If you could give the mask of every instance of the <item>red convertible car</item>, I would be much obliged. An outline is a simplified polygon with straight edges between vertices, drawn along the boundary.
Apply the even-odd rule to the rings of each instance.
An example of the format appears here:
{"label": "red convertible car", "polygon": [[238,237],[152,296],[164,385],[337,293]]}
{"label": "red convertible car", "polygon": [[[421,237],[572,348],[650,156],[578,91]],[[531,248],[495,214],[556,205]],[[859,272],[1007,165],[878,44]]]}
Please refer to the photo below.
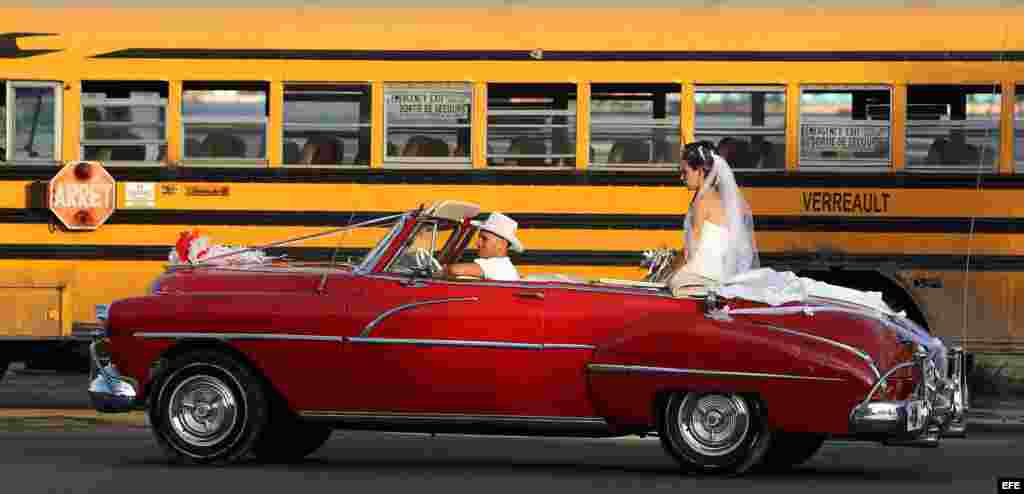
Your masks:
{"label": "red convertible car", "polygon": [[470,219],[480,214],[477,205],[447,200],[408,213],[381,218],[327,233],[363,227],[381,240],[357,263],[306,264],[277,261],[235,266],[196,264],[169,266],[146,295],[112,302],[104,331],[91,346],[95,370],[89,389],[95,408],[106,413],[146,409],[156,440],[173,461],[223,465],[249,456],[272,461],[296,460],[320,448],[334,429],[607,437],[654,433],[684,470],[720,473],[793,465],[807,460],[827,438],[863,439],[895,446],[935,447],[942,437],[964,435],[967,398],[963,351],[941,348],[944,365],[937,365],[930,348],[900,336],[913,322],[851,303],[817,299],[775,306],[717,296],[714,291],[679,298],[657,284],[579,281],[553,275],[506,282],[444,277],[440,266],[460,260],[477,231]]}

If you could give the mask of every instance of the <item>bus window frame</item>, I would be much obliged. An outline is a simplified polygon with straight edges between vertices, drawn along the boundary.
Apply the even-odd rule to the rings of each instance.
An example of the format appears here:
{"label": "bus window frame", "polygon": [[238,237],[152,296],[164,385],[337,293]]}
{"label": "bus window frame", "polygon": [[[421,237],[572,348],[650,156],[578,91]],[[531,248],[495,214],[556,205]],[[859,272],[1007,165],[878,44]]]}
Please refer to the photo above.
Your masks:
{"label": "bus window frame", "polygon": [[[58,166],[62,163],[62,147],[64,134],[63,109],[63,83],[58,81],[20,80],[4,79],[5,84],[6,110],[5,120],[6,130],[6,140],[4,146],[8,159],[3,162],[9,165]],[[54,140],[53,159],[16,159],[15,145],[17,141],[15,125],[16,121],[17,105],[15,94],[17,88],[49,88],[53,90],[54,96]]]}
{"label": "bus window frame", "polygon": [[[381,104],[383,111],[381,123],[383,132],[383,142],[377,144],[381,147],[383,167],[395,169],[472,169],[473,115],[475,102],[472,83],[464,81],[400,81],[394,80],[383,82]],[[398,155],[392,156],[388,155],[389,133],[389,121],[387,107],[388,96],[394,91],[403,92],[412,92],[417,90],[456,93],[462,93],[468,95],[470,103],[466,124],[461,124],[444,126],[445,129],[458,129],[465,128],[469,138],[469,153],[466,157],[451,156],[455,149],[449,149],[449,155],[444,157],[428,156],[401,156],[401,149]],[[464,85],[464,88],[457,88],[458,85]],[[436,85],[431,89],[430,84]]]}
{"label": "bus window frame", "polygon": [[[666,104],[667,109],[670,94],[677,95],[679,102],[679,113],[674,120],[666,114],[666,118],[659,120],[654,118],[653,113],[650,118],[642,123],[638,120],[616,124],[606,121],[596,120],[598,126],[645,129],[652,130],[658,128],[667,129],[666,135],[674,135],[682,148],[683,108],[683,99],[686,97],[683,84],[676,82],[604,82],[592,81],[587,108],[588,113],[586,135],[586,145],[593,150],[595,121],[594,114],[594,94],[611,94],[603,90],[600,86],[620,85],[623,92],[630,86],[638,87],[637,92],[643,92],[653,86],[675,86],[676,92],[665,92]],[[607,161],[597,162],[593,153],[588,156],[587,169],[615,171],[642,171],[661,172],[678,170],[679,165],[678,161],[643,162],[624,162],[612,163]],[[580,126],[578,105],[577,101],[576,126]],[[597,99],[615,100],[615,98],[602,98]],[[595,91],[595,86],[602,90]],[[670,157],[674,154],[669,150]],[[652,96],[651,101],[656,101]]]}
{"label": "bus window frame", "polygon": [[[486,169],[505,171],[531,171],[564,172],[568,170],[577,170],[580,165],[580,158],[576,152],[580,144],[577,140],[581,125],[578,83],[562,81],[517,81],[513,82],[490,80],[487,83],[487,99],[483,102],[485,111],[484,126],[484,160]],[[487,149],[490,143],[491,116],[565,117],[572,119],[572,125],[566,124],[566,138],[573,143],[569,147],[570,153],[549,153],[542,156],[525,154],[513,156],[506,152],[493,152]],[[572,109],[557,110],[490,109],[491,85],[517,86],[527,89],[540,86],[565,86],[572,98],[567,98],[566,106]],[[492,158],[497,159],[552,159],[552,164],[538,165],[534,164],[524,165],[517,164],[511,165],[490,163]],[[528,98],[532,97],[545,98],[549,96],[532,94],[527,90],[517,97]],[[541,127],[532,125],[497,124],[502,126],[518,128]],[[571,159],[576,165],[563,164],[558,161]],[[589,127],[586,133],[587,145],[589,145]],[[546,125],[550,128],[555,128],[555,125]]]}
{"label": "bus window frame", "polygon": [[[113,167],[137,167],[141,168],[165,166],[168,158],[166,153],[170,146],[169,139],[170,86],[166,81],[142,80],[111,80],[89,79],[80,81],[82,85],[93,82],[110,83],[164,83],[169,95],[155,99],[159,104],[145,104],[139,106],[158,107],[163,108],[163,121],[161,125],[163,129],[162,140],[142,140],[128,142],[111,140],[86,140],[84,136],[86,127],[85,112],[87,99],[84,90],[80,92],[79,115],[80,134],[77,142],[80,155],[84,159],[86,146],[115,146],[131,144],[148,144],[155,143],[159,146],[165,146],[164,160],[157,159],[152,161],[144,160],[111,160],[103,161],[104,166]],[[134,99],[130,98],[106,98],[98,105],[88,105],[93,107],[100,106],[127,106],[132,107],[134,102],[153,103],[147,99]]]}
{"label": "bus window frame", "polygon": [[1014,103],[1010,119],[1011,121],[1012,132],[1007,136],[1001,135],[1001,139],[1009,139],[1012,150],[1010,160],[1009,160],[1013,167],[1013,174],[1024,174],[1024,82],[1014,81]]}
{"label": "bus window frame", "polygon": [[[778,93],[782,95],[784,108],[789,108],[785,100],[787,96],[786,89],[786,84],[702,84],[698,82],[693,85],[693,89],[689,95],[693,112],[693,132],[695,141],[703,140],[700,135],[702,129],[697,127],[697,94],[702,93],[753,93],[757,92],[772,93]],[[780,159],[783,166],[774,168],[756,167],[743,167],[733,166],[734,170],[746,173],[767,173],[785,171],[785,148],[787,144],[787,136],[791,129],[787,129],[788,119],[784,109],[782,127],[764,127],[758,128],[753,126],[732,128],[724,127],[709,127],[704,130],[704,134],[719,135],[729,132],[736,132],[740,137],[757,135],[781,137],[783,149]],[[718,142],[713,142],[717,149],[720,138]],[[755,131],[751,129],[759,129]]]}
{"label": "bus window frame", "polygon": [[[271,91],[269,85],[266,81],[212,80],[189,80],[183,82],[180,91],[178,112],[180,116],[178,147],[181,158],[180,163],[185,166],[204,167],[259,168],[269,166],[269,131],[271,122],[270,107]],[[201,157],[190,157],[186,155],[187,133],[186,129],[189,124],[211,124],[262,125],[263,138],[265,143],[262,157],[249,158],[245,157],[217,157],[213,158]],[[221,121],[185,116],[185,95],[187,91],[195,90],[200,91],[225,90],[242,91],[256,91],[253,87],[258,87],[263,84],[267,85],[258,89],[264,92],[264,114],[262,118],[239,118]]]}
{"label": "bus window frame", "polygon": [[[286,142],[289,123],[286,119],[286,106],[288,93],[319,87],[323,88],[330,87],[338,88],[347,86],[351,87],[360,86],[364,87],[366,92],[368,119],[366,123],[358,122],[333,125],[333,128],[326,128],[324,132],[338,132],[341,126],[345,126],[345,130],[353,130],[358,133],[365,129],[368,135],[370,150],[373,146],[373,132],[372,109],[375,103],[373,99],[373,85],[371,81],[283,81],[282,85],[280,127],[280,141],[282,148]],[[336,169],[367,169],[372,167],[372,159],[368,156],[365,164],[351,163],[315,164],[287,163],[282,149],[281,168],[313,168]],[[304,125],[312,127],[314,124],[294,122],[293,125]],[[358,156],[359,149],[358,145],[353,151],[354,156]]]}
{"label": "bus window frame", "polygon": [[[902,138],[904,142],[904,148],[905,170],[918,174],[939,173],[960,174],[973,174],[977,173],[990,174],[998,173],[1001,158],[1002,136],[999,113],[993,124],[986,124],[983,130],[994,130],[998,137],[995,143],[995,151],[992,163],[983,168],[977,164],[953,164],[949,163],[927,164],[910,163],[909,148],[910,128],[940,127],[948,130],[957,129],[967,131],[973,128],[980,128],[985,120],[971,120],[967,118],[966,109],[964,120],[955,120],[949,119],[944,122],[958,122],[944,127],[927,120],[910,120],[910,89],[914,86],[943,86],[951,88],[960,87],[996,87],[996,104],[1000,106],[998,111],[1002,112],[1002,84],[998,81],[985,83],[963,82],[956,84],[950,84],[906,83],[907,97],[904,103],[905,132]],[[982,94],[979,90],[963,94]]]}
{"label": "bus window frame", "polygon": [[[860,84],[819,84],[809,83],[799,85],[797,124],[796,133],[796,147],[797,169],[803,171],[838,173],[871,173],[888,172],[893,169],[895,159],[893,151],[893,143],[896,138],[893,131],[894,123],[894,111],[893,106],[896,83]],[[804,92],[809,91],[828,91],[837,92],[863,90],[874,91],[885,90],[889,92],[889,119],[884,121],[884,126],[888,126],[889,143],[886,161],[875,161],[865,160],[864,164],[852,165],[840,165],[834,164],[841,161],[804,160],[802,153],[802,131],[804,124],[802,106]],[[862,122],[871,122],[870,119]]]}

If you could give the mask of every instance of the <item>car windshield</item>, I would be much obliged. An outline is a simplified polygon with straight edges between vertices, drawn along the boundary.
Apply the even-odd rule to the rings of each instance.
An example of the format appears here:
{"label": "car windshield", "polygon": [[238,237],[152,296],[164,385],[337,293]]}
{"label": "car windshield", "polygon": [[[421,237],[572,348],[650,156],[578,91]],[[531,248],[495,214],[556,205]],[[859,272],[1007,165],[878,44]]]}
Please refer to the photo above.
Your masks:
{"label": "car windshield", "polygon": [[390,263],[385,271],[390,273],[409,274],[423,274],[440,275],[441,267],[437,259],[441,257],[441,253],[449,241],[454,231],[454,223],[447,221],[430,219],[420,222],[415,231],[405,242],[401,250]]}
{"label": "car windshield", "polygon": [[380,225],[373,227],[375,229],[386,229],[382,237],[378,240],[373,248],[359,261],[357,271],[368,271],[384,251],[394,238],[394,237],[400,233],[406,222],[406,217],[402,216],[393,222]]}

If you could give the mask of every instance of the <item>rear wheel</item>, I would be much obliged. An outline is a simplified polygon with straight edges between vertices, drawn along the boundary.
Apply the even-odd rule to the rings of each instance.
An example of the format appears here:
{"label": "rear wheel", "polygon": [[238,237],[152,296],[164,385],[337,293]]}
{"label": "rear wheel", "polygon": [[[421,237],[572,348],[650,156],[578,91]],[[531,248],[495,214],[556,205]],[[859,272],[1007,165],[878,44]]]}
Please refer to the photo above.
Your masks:
{"label": "rear wheel", "polygon": [[173,461],[200,464],[222,464],[237,461],[250,452],[266,426],[269,414],[266,394],[260,380],[246,365],[223,353],[213,350],[197,350],[172,359],[165,377],[155,387],[149,414],[157,441]]}
{"label": "rear wheel", "polygon": [[664,447],[685,470],[707,473],[742,473],[761,461],[771,440],[770,430],[765,426],[762,407],[757,399],[733,393],[676,393],[669,397],[660,413],[659,426],[659,436]]}
{"label": "rear wheel", "polygon": [[784,470],[803,463],[811,458],[822,446],[826,438],[824,434],[806,433],[783,432],[775,434],[762,463],[759,468],[767,471],[776,470]]}

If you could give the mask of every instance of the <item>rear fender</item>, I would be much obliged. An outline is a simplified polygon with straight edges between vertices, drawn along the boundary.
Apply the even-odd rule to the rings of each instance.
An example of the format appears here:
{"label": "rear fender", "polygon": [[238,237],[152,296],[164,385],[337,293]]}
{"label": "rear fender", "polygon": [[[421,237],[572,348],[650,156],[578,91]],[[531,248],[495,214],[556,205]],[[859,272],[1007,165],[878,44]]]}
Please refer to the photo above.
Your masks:
{"label": "rear fender", "polygon": [[766,407],[769,424],[779,430],[844,433],[848,428],[848,415],[874,382],[875,376],[869,365],[855,354],[824,342],[791,334],[777,332],[756,324],[710,320],[702,316],[684,321],[678,327],[626,332],[633,335],[597,349],[588,370],[590,388],[596,409],[612,423],[655,425],[655,401],[668,393],[683,391],[746,393],[760,396]]}

